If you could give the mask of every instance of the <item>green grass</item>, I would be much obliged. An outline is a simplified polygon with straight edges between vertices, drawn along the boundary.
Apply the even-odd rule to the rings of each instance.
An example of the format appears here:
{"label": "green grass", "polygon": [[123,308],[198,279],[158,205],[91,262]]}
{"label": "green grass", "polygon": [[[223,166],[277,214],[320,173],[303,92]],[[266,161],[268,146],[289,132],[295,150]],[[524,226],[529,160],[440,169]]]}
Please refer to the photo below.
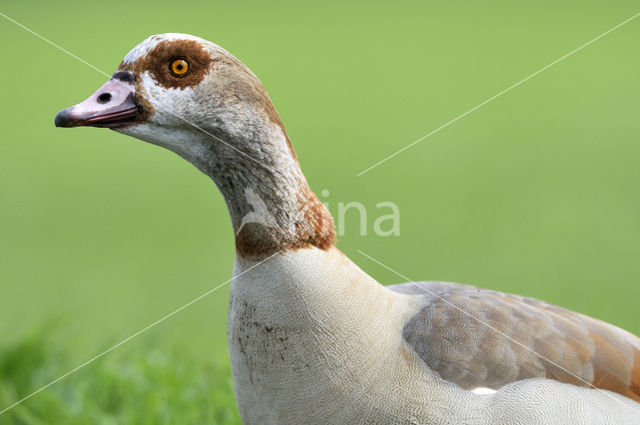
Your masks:
{"label": "green grass", "polygon": [[[62,380],[0,417],[0,425],[47,425],[51,424],[82,425],[89,423],[99,425],[145,425],[194,424],[229,425],[241,423],[233,399],[229,366],[212,359],[205,361],[186,356],[177,348],[154,347],[146,350],[125,350],[126,355],[117,352],[93,362],[84,369]],[[42,332],[28,335],[16,343],[0,346],[0,406],[5,407],[40,387],[53,376],[61,375],[63,369],[73,367],[59,342]]]}

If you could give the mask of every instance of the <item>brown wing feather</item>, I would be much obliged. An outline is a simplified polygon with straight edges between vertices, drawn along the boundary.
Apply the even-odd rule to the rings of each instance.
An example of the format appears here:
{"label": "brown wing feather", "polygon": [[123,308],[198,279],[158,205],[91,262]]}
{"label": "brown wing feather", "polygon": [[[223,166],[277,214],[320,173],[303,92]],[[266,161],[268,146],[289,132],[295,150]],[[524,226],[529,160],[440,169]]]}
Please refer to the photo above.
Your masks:
{"label": "brown wing feather", "polygon": [[640,401],[639,394],[640,396],[640,350],[635,349],[635,353],[634,364],[632,371],[631,385],[629,387],[625,395],[638,401]]}
{"label": "brown wing feather", "polygon": [[434,282],[421,282],[391,286],[391,290],[423,297],[425,307],[405,325],[403,335],[408,344],[414,349],[431,369],[439,373],[441,377],[465,388],[486,387],[496,389],[506,384],[527,378],[542,377],[580,386],[589,386],[610,390],[640,402],[640,339],[627,332],[607,323],[536,300],[462,285]]}

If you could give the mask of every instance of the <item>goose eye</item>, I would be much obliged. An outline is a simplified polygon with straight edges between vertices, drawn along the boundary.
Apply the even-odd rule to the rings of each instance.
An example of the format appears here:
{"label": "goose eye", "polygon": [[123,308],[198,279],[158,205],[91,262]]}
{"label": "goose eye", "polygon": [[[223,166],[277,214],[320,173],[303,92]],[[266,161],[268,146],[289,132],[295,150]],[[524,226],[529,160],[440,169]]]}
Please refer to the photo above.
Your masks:
{"label": "goose eye", "polygon": [[185,59],[180,58],[174,59],[171,63],[169,67],[170,71],[174,76],[179,77],[184,77],[188,73],[189,69],[189,63]]}

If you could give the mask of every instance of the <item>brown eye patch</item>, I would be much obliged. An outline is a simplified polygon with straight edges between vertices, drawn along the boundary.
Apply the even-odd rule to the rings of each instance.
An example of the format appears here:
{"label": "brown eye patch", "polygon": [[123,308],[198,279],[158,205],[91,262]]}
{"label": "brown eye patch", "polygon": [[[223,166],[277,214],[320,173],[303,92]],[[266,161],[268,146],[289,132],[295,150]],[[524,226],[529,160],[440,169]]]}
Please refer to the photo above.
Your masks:
{"label": "brown eye patch", "polygon": [[209,70],[212,59],[210,55],[197,40],[167,40],[159,43],[152,50],[132,64],[123,63],[119,66],[118,70],[130,70],[139,75],[147,71],[151,73],[154,79],[161,85],[167,88],[174,88],[181,89],[194,86],[200,83]]}

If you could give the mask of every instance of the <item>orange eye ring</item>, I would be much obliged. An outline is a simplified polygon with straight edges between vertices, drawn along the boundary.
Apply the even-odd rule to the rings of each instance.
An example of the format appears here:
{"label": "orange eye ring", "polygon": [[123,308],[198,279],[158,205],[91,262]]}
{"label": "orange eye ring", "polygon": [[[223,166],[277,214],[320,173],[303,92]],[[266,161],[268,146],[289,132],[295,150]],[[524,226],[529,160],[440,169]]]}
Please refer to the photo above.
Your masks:
{"label": "orange eye ring", "polygon": [[186,76],[190,68],[189,63],[185,59],[181,58],[175,58],[171,63],[169,67],[171,74],[177,77],[182,77]]}

